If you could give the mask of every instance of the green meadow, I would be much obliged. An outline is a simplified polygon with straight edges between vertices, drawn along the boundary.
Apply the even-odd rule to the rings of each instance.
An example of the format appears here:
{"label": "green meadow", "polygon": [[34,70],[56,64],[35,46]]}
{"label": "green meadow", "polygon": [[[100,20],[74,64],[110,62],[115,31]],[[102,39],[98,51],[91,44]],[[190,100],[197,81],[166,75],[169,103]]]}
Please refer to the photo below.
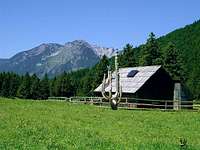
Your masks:
{"label": "green meadow", "polygon": [[77,104],[73,104],[66,102],[44,101],[23,100],[15,99],[15,100],[0,98],[0,149],[18,149],[22,150],[37,149],[56,149],[61,150],[86,149],[114,149],[112,150],[121,149],[133,149],[150,150],[159,149],[180,150],[180,138],[185,138],[187,141],[187,145],[184,149],[200,149],[200,112],[196,111],[181,111],[175,112],[171,111],[151,110],[120,110],[114,111],[108,108],[101,108],[91,105]]}

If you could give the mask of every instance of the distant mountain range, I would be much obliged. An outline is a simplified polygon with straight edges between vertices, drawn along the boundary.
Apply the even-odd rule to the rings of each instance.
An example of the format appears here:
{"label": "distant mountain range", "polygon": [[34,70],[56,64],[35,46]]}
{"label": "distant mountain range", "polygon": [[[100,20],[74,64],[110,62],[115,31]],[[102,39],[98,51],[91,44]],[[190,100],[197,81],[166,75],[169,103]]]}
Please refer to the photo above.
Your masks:
{"label": "distant mountain range", "polygon": [[31,74],[36,74],[41,77],[42,76],[46,73],[50,76],[54,76],[60,74],[65,71],[67,72],[77,70],[83,68],[91,67],[97,63],[103,55],[106,55],[107,57],[111,57],[114,53],[115,50],[112,48],[107,48],[89,44],[88,42],[81,40],[76,40],[72,42],[67,42],[67,43],[63,45],[54,43],[42,44],[36,47],[26,51],[21,52],[17,54],[9,59],[0,59],[0,71],[12,71],[21,74],[26,74],[24,73],[28,72]]}

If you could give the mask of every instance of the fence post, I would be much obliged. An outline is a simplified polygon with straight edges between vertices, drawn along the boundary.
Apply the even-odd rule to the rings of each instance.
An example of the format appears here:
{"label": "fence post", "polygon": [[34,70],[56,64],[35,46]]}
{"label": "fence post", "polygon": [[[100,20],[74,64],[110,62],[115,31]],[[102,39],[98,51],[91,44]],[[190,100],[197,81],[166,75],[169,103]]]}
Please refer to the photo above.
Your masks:
{"label": "fence post", "polygon": [[167,108],[167,101],[165,101],[165,111]]}
{"label": "fence post", "polygon": [[90,100],[90,104],[93,105],[93,100],[91,96]]}
{"label": "fence post", "polygon": [[181,84],[179,83],[175,83],[174,88],[174,97],[173,108],[174,110],[178,110],[182,107],[180,106],[181,100]]}
{"label": "fence post", "polygon": [[128,98],[126,96],[126,106],[128,109]]}

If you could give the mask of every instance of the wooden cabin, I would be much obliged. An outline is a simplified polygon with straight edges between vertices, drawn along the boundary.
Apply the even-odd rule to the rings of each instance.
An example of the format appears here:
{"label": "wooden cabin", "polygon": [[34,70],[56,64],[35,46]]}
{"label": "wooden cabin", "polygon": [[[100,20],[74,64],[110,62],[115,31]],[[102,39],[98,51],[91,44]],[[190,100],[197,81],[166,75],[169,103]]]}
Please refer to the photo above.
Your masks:
{"label": "wooden cabin", "polygon": [[[119,71],[120,81],[122,88],[122,97],[135,98],[141,99],[139,100],[133,101],[133,103],[138,103],[138,107],[146,107],[146,106],[150,107],[154,107],[158,106],[160,109],[160,106],[164,105],[165,101],[170,101],[172,102],[168,102],[167,107],[169,108],[173,108],[174,91],[174,87],[175,83],[172,79],[170,75],[167,73],[163,67],[159,65],[160,66],[146,66],[138,67],[120,68]],[[112,90],[113,94],[116,90],[115,79],[115,72],[111,75],[113,76],[112,81]],[[99,85],[95,90],[95,92],[100,96],[101,92],[102,85]],[[107,85],[105,89],[105,91],[109,91],[111,87],[111,85]],[[145,100],[140,100],[143,99],[149,99],[150,101]],[[146,105],[148,104],[153,104],[151,105]],[[180,96],[180,100],[181,102],[181,98]],[[151,101],[152,100],[156,100],[155,101]]]}

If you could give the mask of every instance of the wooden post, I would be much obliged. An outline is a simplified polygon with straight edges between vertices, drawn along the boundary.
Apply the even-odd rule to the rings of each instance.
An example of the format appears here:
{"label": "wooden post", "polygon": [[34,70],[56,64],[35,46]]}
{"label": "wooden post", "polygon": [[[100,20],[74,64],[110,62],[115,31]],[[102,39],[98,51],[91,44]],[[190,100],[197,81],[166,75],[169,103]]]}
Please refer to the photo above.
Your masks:
{"label": "wooden post", "polygon": [[90,105],[93,105],[93,100],[91,96],[90,101]]}
{"label": "wooden post", "polygon": [[128,107],[128,98],[126,96],[126,107]]}
{"label": "wooden post", "polygon": [[165,101],[165,111],[167,108],[167,101]]}
{"label": "wooden post", "polygon": [[175,83],[174,87],[174,91],[173,106],[174,111],[175,110],[179,110],[181,107],[181,84],[179,83]]}

